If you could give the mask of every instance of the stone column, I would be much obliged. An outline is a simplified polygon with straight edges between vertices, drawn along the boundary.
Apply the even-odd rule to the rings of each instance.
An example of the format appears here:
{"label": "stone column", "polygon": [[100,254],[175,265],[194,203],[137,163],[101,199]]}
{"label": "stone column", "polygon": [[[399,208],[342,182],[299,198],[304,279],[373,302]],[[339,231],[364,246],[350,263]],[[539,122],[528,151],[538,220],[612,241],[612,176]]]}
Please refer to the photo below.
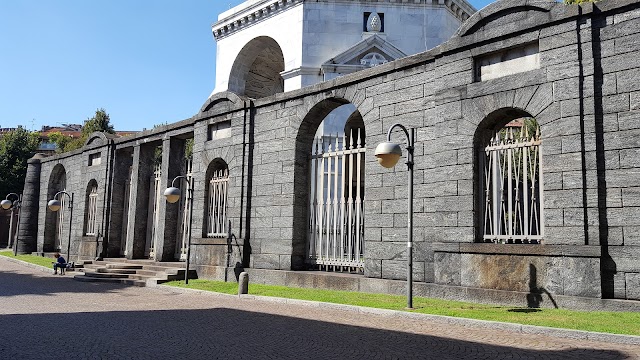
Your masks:
{"label": "stone column", "polygon": [[125,193],[125,189],[129,180],[129,169],[132,164],[132,153],[131,149],[123,149],[115,152],[115,156],[113,170],[113,175],[110,204],[109,223],[107,257],[119,257],[121,254],[121,248],[127,240],[123,237],[123,229],[127,224],[124,217],[124,212],[125,204],[128,199],[129,194]]}
{"label": "stone column", "polygon": [[147,232],[147,226],[149,199],[150,180],[153,172],[153,158],[155,146],[150,145],[138,145],[134,147],[132,170],[132,182],[130,190],[132,194],[129,206],[129,218],[131,219],[127,232],[126,246],[128,259],[144,258],[145,254],[145,247]]}
{"label": "stone column", "polygon": [[17,241],[17,253],[22,254],[35,252],[37,247],[38,219],[40,206],[39,202],[40,196],[41,160],[44,156],[41,154],[37,154],[28,160],[28,164],[23,193],[19,227]]}
{"label": "stone column", "polygon": [[[174,257],[179,233],[178,229],[179,219],[179,208],[180,200],[172,205],[163,199],[159,204],[158,210],[159,222],[157,228],[157,233],[161,235],[157,237],[158,241],[155,245],[156,250],[155,257],[155,261],[175,261]],[[161,170],[162,174],[161,185],[161,190],[171,186],[171,182],[176,176],[183,175],[183,171],[185,140],[174,138],[170,138],[163,141],[162,150],[162,161]],[[186,197],[187,193],[186,188],[182,188],[177,181],[176,186],[181,188],[182,196]]]}

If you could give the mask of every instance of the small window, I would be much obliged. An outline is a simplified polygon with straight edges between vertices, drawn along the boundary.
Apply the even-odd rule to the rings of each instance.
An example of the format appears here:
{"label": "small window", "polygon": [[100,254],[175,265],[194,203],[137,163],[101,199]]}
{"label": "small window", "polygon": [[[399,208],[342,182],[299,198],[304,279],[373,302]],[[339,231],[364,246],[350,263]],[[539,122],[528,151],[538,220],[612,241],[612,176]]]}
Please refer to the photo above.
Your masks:
{"label": "small window", "polygon": [[226,138],[231,137],[231,121],[224,121],[218,123],[209,125],[208,140],[212,140]]}
{"label": "small window", "polygon": [[227,200],[229,177],[229,173],[227,164],[220,160],[218,161],[214,160],[210,166],[211,170],[208,179],[206,219],[207,227],[207,237],[223,237],[227,236],[226,230],[227,228]]}
{"label": "small window", "polygon": [[99,153],[89,154],[89,160],[88,165],[91,166],[100,165],[101,163],[101,154]]}
{"label": "small window", "polygon": [[475,80],[478,82],[502,77],[540,68],[539,46],[537,42],[482,56],[475,59]]}
{"label": "small window", "polygon": [[96,223],[97,207],[98,191],[98,187],[95,182],[90,185],[89,192],[87,200],[86,227],[86,235],[96,235]]}

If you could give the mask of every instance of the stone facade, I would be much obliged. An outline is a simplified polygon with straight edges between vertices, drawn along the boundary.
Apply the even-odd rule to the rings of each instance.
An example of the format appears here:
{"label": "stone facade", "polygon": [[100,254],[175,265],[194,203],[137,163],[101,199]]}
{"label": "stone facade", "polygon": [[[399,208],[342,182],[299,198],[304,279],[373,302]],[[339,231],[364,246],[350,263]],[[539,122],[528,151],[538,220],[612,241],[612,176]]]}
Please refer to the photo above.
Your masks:
{"label": "stone facade", "polygon": [[[192,260],[202,278],[221,278],[236,269],[248,268],[257,281],[312,286],[301,273],[284,271],[305,269],[308,223],[309,156],[313,137],[323,118],[343,104],[354,104],[366,127],[364,277],[347,287],[370,291],[400,292],[406,275],[406,170],[402,165],[390,170],[378,166],[372,152],[374,145],[386,140],[386,131],[395,121],[418,130],[415,152],[414,278],[418,294],[498,301],[508,294],[522,294],[530,306],[548,306],[559,299],[604,298],[640,300],[640,223],[639,130],[640,71],[637,56],[640,39],[640,2],[628,0],[608,0],[572,7],[552,1],[503,0],[489,6],[469,18],[449,41],[426,52],[294,91],[253,100],[227,91],[213,95],[193,118],[130,137],[115,140],[97,136],[80,151],[31,161],[25,194],[23,220],[19,237],[21,251],[51,251],[51,223],[45,204],[54,191],[63,166],[67,191],[75,192],[74,214],[83,214],[87,184],[95,179],[101,195],[98,206],[106,256],[120,256],[125,246],[127,258],[144,257],[149,203],[149,181],[154,148],[162,148],[162,189],[178,174],[184,139],[193,138],[193,173],[194,183]],[[483,130],[526,115],[533,117],[540,123],[543,184],[544,237],[541,244],[498,244],[478,242],[479,219],[478,151]],[[207,176],[214,161],[222,161],[229,169],[227,215],[231,223],[232,240],[206,237],[205,225]],[[165,261],[175,259],[177,209],[161,200],[158,210],[162,225],[157,228],[155,259]],[[478,70],[488,58],[510,61],[508,54],[521,49],[537,49],[536,58],[519,72],[509,65],[482,82]],[[90,241],[82,237],[83,216],[73,216],[72,255],[91,256]],[[132,175],[128,216],[124,216],[124,189],[130,167]],[[100,151],[102,164],[88,167],[88,155]],[[229,125],[231,133],[220,138],[212,131]],[[130,219],[126,233],[122,231],[125,217]]]}

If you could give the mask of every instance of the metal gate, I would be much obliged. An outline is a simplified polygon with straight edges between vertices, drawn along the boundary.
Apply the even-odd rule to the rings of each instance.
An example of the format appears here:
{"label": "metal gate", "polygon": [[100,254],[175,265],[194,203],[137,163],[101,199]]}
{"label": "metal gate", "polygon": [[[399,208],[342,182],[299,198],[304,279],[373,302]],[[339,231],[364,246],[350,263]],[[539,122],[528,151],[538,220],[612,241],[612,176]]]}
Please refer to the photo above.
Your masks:
{"label": "metal gate", "polygon": [[310,163],[311,179],[307,257],[307,262],[325,270],[336,270],[361,271],[364,267],[364,162],[366,149],[364,145],[364,133],[359,129],[352,129],[350,136],[324,135],[314,140]]}
{"label": "metal gate", "polygon": [[164,200],[163,193],[163,189],[161,189],[161,165],[157,164],[151,177],[149,195],[149,206],[147,232],[145,251],[145,256],[151,258],[155,258],[155,245],[157,240],[158,234],[157,230],[159,222],[159,215],[158,211],[160,204],[160,202]]}
{"label": "metal gate", "polygon": [[226,237],[227,235],[226,227],[227,217],[227,198],[229,173],[227,167],[214,170],[208,185],[209,186],[208,195],[209,193],[208,206],[207,237]]}
{"label": "metal gate", "polygon": [[180,211],[178,228],[180,229],[180,233],[178,235],[176,246],[176,258],[182,260],[186,260],[187,244],[188,235],[190,231],[189,216],[189,212],[191,208],[191,204],[189,202],[189,198],[188,194],[190,189],[192,176],[192,160],[186,159],[184,164],[186,179],[181,179],[180,189],[183,195],[180,198],[179,207]]}
{"label": "metal gate", "polygon": [[519,119],[509,124],[501,130],[495,132],[487,146],[481,152],[481,161],[480,188],[484,191],[483,241],[501,243],[539,243],[543,237],[543,214],[541,186],[542,182],[540,146],[541,142],[539,128],[534,119]]}

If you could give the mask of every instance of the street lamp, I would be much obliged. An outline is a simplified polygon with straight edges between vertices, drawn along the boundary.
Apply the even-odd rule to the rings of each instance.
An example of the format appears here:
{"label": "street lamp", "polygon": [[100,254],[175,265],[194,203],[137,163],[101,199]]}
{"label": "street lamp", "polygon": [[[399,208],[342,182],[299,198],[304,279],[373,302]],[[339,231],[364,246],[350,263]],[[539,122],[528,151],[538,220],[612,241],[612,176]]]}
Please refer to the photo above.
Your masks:
{"label": "street lamp", "polygon": [[408,146],[406,147],[408,154],[406,163],[408,168],[408,236],[407,248],[408,250],[407,275],[407,308],[413,308],[413,286],[412,282],[413,276],[412,270],[413,266],[413,182],[414,155],[415,129],[411,127],[410,132],[402,125],[397,123],[389,128],[387,135],[387,142],[380,143],[376,148],[375,155],[379,164],[386,168],[394,167],[402,155],[401,145],[397,143],[391,142],[391,135],[394,128],[398,127],[402,129],[407,138]]}
{"label": "street lamp", "polygon": [[191,234],[192,223],[193,201],[193,179],[186,177],[188,176],[181,175],[175,177],[172,181],[171,186],[164,191],[164,195],[168,203],[176,203],[180,199],[181,193],[180,189],[175,186],[175,182],[180,179],[184,179],[188,181],[187,201],[189,205],[189,226],[186,260],[185,283],[187,286],[188,284],[189,266],[190,262]]}
{"label": "street lamp", "polygon": [[70,260],[70,250],[72,226],[73,212],[73,202],[74,194],[72,193],[70,194],[65,191],[60,191],[54,195],[53,199],[48,202],[48,207],[51,211],[56,212],[60,210],[62,205],[61,201],[57,199],[59,195],[65,194],[69,199],[69,205],[68,207],[70,212],[69,217],[69,232],[67,248],[67,262],[71,261]]}
{"label": "street lamp", "polygon": [[[17,254],[17,235],[19,223],[21,203],[22,199],[22,195],[19,195],[15,193],[10,193],[6,195],[5,200],[0,201],[0,206],[5,210],[11,209],[11,215],[9,233],[9,242],[8,246],[12,246],[14,255],[15,257]],[[14,232],[13,230],[14,216],[15,218],[14,212],[16,209],[18,212],[18,219],[16,227],[16,236],[13,236]],[[8,199],[13,196],[17,199],[13,201]]]}

